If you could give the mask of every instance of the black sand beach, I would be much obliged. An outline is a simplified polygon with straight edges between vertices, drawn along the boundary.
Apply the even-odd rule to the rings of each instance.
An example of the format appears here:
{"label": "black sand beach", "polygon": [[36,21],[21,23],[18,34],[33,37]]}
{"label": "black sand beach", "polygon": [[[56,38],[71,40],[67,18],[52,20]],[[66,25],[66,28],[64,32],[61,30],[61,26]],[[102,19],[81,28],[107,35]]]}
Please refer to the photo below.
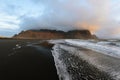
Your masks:
{"label": "black sand beach", "polygon": [[30,80],[28,79],[33,80],[58,80],[57,72],[55,67],[53,57],[49,48],[47,48],[40,46],[39,47],[33,46],[26,46],[27,42],[35,42],[37,41],[33,41],[25,40],[27,41],[21,40],[0,40],[0,80],[6,80],[10,79],[19,80],[19,79],[24,80]]}
{"label": "black sand beach", "polygon": [[[74,54],[78,54],[77,51],[82,51],[86,52],[85,51],[88,53],[83,53],[83,54],[87,54],[91,55],[91,53],[86,51],[90,51],[90,50],[80,47],[73,46],[66,44],[62,44],[64,43],[56,45],[55,45],[53,49],[53,54],[56,59],[56,63],[58,64],[57,67],[58,72],[61,74],[60,79],[63,80],[117,80],[115,79],[111,76],[111,75],[106,72],[99,69],[94,65],[93,65],[86,60],[80,55],[82,53],[79,53],[79,56]],[[62,62],[64,64],[61,64]],[[59,63],[60,61],[61,63]]]}

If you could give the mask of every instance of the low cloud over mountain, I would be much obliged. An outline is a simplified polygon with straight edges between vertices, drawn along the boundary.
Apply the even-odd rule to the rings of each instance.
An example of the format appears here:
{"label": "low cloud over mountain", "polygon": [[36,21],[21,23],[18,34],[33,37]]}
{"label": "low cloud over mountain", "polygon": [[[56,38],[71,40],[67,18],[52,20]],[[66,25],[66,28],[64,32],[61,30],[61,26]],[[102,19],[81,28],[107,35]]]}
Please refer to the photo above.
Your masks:
{"label": "low cloud over mountain", "polygon": [[119,9],[120,7],[118,3],[120,2],[120,1],[106,0],[64,0],[21,0],[17,1],[11,0],[1,0],[0,3],[0,18],[1,16],[0,23],[0,29],[3,30],[7,29],[14,30],[14,32],[9,34],[10,35],[12,35],[17,32],[18,34],[21,30],[38,29],[48,29],[61,30],[66,31],[76,29],[87,29],[91,31],[94,34],[102,38],[120,38],[119,33],[120,35],[120,30],[119,26],[120,26],[119,22],[120,18],[119,13],[120,13]]}

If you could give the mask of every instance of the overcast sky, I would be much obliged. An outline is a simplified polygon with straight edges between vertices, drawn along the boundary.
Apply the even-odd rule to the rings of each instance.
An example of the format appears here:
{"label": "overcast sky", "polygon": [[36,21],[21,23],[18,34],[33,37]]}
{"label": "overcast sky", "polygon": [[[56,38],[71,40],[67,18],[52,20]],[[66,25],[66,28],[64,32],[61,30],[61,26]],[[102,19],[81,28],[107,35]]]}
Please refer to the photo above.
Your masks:
{"label": "overcast sky", "polygon": [[12,36],[17,33],[18,33],[22,30],[35,29],[50,29],[61,30],[66,31],[76,29],[87,29],[91,31],[91,33],[95,34],[101,38],[120,38],[120,0],[0,0],[0,36]]}

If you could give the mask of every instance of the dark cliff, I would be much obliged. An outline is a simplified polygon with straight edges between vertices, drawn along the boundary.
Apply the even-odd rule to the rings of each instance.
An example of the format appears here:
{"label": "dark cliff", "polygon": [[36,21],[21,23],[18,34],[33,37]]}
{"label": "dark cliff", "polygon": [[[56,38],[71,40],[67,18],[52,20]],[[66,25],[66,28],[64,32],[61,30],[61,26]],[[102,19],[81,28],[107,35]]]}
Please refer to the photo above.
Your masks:
{"label": "dark cliff", "polygon": [[23,31],[18,34],[13,36],[13,38],[22,39],[92,39],[97,38],[95,36],[91,35],[90,31],[86,30],[72,30],[67,32],[52,30],[26,30],[28,31]]}

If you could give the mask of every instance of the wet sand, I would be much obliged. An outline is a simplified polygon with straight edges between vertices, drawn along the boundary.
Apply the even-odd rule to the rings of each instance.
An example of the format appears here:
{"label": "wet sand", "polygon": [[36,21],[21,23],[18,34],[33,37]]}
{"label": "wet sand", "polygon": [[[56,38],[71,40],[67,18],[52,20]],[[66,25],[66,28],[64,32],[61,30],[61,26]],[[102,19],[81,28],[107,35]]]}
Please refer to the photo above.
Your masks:
{"label": "wet sand", "polygon": [[[75,56],[79,56],[79,59],[80,57],[83,61],[84,60],[90,64],[91,64],[100,70],[110,75],[113,79],[118,80],[120,80],[120,58],[118,58],[111,56],[100,53],[92,50],[77,46],[73,45],[75,46],[73,46],[62,44],[69,48],[67,51],[70,50],[68,51],[72,51],[73,55]],[[73,48],[74,50],[73,52],[72,50]]]}
{"label": "wet sand", "polygon": [[[54,54],[56,64],[59,64],[57,65],[57,69],[60,75],[62,70],[67,70],[63,73],[67,75],[63,76],[65,75],[58,76],[62,79],[60,80],[68,80],[66,79],[73,80],[114,80],[112,76],[106,72],[102,70],[101,70],[94,65],[89,62],[90,61],[88,57],[88,60],[85,60],[84,56],[80,55],[83,53],[80,52],[84,52],[83,54],[89,54],[87,55],[98,54],[94,52],[93,53],[89,53],[93,51],[90,51],[87,49],[79,47],[73,46],[71,46],[67,44],[57,44],[59,45],[55,45],[53,49],[54,49],[53,52],[53,56]],[[105,54],[103,57],[104,59]],[[62,63],[64,64],[61,64]]]}
{"label": "wet sand", "polygon": [[[0,40],[0,79],[3,80],[9,79],[20,80],[18,79],[25,80],[30,80],[28,79],[33,80],[58,80],[58,78],[56,70],[54,63],[53,57],[51,53],[50,49],[42,47],[42,46],[37,47],[35,46],[26,46],[27,42],[29,41],[30,42],[37,42],[35,41],[31,41],[27,40],[27,41],[21,40]],[[21,48],[16,48],[16,44],[18,44],[22,46]]]}

